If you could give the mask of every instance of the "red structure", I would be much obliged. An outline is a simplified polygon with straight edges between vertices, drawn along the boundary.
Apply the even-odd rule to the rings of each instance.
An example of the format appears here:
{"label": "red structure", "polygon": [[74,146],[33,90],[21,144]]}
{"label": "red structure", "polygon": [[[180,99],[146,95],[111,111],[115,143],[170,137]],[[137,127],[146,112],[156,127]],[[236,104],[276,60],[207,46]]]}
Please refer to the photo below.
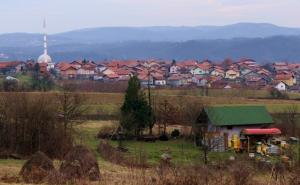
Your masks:
{"label": "red structure", "polygon": [[244,129],[242,132],[243,134],[248,135],[279,135],[281,134],[281,130],[277,128],[268,128],[266,129]]}

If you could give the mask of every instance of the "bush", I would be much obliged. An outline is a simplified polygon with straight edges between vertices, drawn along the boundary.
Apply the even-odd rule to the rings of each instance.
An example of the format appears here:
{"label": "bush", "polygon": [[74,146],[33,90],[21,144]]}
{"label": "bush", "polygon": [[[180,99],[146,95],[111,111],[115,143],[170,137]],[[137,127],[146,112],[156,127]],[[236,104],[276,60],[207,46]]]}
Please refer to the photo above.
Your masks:
{"label": "bush", "polygon": [[168,135],[166,134],[162,134],[159,138],[160,141],[168,141],[169,139]]}
{"label": "bush", "polygon": [[234,185],[246,185],[251,183],[253,175],[254,175],[254,171],[253,167],[249,162],[242,160],[237,160],[239,161],[235,161],[233,165],[229,167],[231,168],[229,169],[233,182]]}
{"label": "bush", "polygon": [[55,98],[36,93],[33,97],[24,93],[2,93],[0,96],[0,150],[9,152],[9,154],[17,154],[23,156],[31,155],[38,151],[41,151],[51,158],[62,158],[65,154],[72,146],[73,139],[70,128],[66,129],[63,120],[59,115],[58,117],[59,110]]}
{"label": "bush", "polygon": [[276,99],[288,99],[289,98],[287,94],[283,92],[282,92],[275,88],[273,88],[270,90],[270,94],[271,98]]}
{"label": "bush", "polygon": [[76,146],[71,150],[70,150],[64,158],[64,160],[60,166],[60,170],[61,174],[69,180],[80,179],[84,179],[86,178],[91,181],[96,181],[100,180],[100,174],[98,162],[94,154],[89,149],[84,146],[79,145],[81,146]]}
{"label": "bush", "polygon": [[289,185],[299,185],[300,183],[300,178],[299,173],[300,175],[300,170],[298,169],[297,169],[293,172],[292,172],[288,180],[289,180]]}
{"label": "bush", "polygon": [[55,170],[52,160],[48,158],[45,154],[41,152],[38,152],[32,156],[23,166],[20,172],[20,174],[26,183],[40,183],[44,181],[45,179],[50,173],[51,172]]}
{"label": "bush", "polygon": [[17,91],[18,89],[18,81],[16,80],[5,80],[3,83],[3,87],[4,91]]}
{"label": "bush", "polygon": [[180,131],[178,129],[174,129],[171,134],[172,137],[175,138],[180,136]]}
{"label": "bush", "polygon": [[[143,168],[148,167],[147,163],[146,162],[146,157],[143,152],[139,152],[134,158],[132,157],[125,157],[121,148],[116,148],[112,146],[105,140],[101,140],[97,149],[97,150],[103,159],[115,164],[116,164],[129,167],[134,167]],[[123,148],[125,153],[127,150],[126,148]]]}
{"label": "bush", "polygon": [[116,131],[117,127],[115,126],[106,126],[102,127],[99,131],[97,135],[97,138],[102,139],[106,139],[111,138],[115,131]]}

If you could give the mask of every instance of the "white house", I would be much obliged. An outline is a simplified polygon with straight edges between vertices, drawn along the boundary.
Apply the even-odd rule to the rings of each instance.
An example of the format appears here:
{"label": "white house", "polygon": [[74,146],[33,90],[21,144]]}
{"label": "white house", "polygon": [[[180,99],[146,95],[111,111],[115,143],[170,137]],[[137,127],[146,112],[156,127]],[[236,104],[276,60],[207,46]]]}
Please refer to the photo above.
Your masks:
{"label": "white house", "polygon": [[288,85],[283,82],[279,82],[275,87],[277,90],[282,91],[286,91],[288,86],[286,86]]}
{"label": "white house", "polygon": [[225,78],[230,79],[235,79],[239,77],[240,75],[239,71],[237,70],[229,69],[231,70],[227,70],[225,74]]}
{"label": "white house", "polygon": [[224,77],[224,70],[220,69],[216,69],[212,70],[210,74],[213,76],[219,76]]}
{"label": "white house", "polygon": [[202,75],[209,74],[209,71],[207,70],[205,70],[199,67],[196,67],[192,69],[191,68],[190,73],[193,75]]}
{"label": "white house", "polygon": [[180,68],[180,67],[176,65],[172,65],[169,70],[169,73],[172,74],[177,74]]}
{"label": "white house", "polygon": [[154,84],[157,86],[165,86],[166,84],[166,80],[164,79],[155,79]]}
{"label": "white house", "polygon": [[99,65],[94,69],[98,72],[102,72],[106,70],[107,68],[107,67],[103,65]]}

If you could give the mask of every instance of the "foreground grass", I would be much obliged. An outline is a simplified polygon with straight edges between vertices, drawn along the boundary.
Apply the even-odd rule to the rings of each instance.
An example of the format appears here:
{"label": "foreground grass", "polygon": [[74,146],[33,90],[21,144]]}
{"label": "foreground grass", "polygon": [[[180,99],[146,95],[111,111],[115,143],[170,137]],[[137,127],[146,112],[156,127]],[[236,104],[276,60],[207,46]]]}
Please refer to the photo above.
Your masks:
{"label": "foreground grass", "polygon": [[[153,143],[149,142],[128,141],[124,141],[123,144],[129,151],[127,155],[131,157],[139,159],[143,156],[150,165],[158,165],[160,161],[162,153],[169,153],[172,158],[172,163],[176,165],[184,165],[186,166],[198,164],[202,164],[204,160],[203,152],[197,147],[195,147],[192,141],[181,139],[172,139],[168,141],[157,141]],[[209,159],[213,161],[221,161],[225,159],[228,159],[230,155],[234,154],[230,152],[209,152]],[[117,142],[111,141],[112,145],[117,146]]]}
{"label": "foreground grass", "polygon": [[[156,165],[159,164],[162,154],[166,152],[170,153],[173,163],[179,165],[190,165],[204,162],[203,161],[203,154],[199,148],[194,146],[193,142],[191,140],[177,139],[172,139],[168,141],[157,141],[153,143],[145,142],[141,142],[133,140],[131,141],[123,141],[122,143],[129,151],[126,155],[129,157],[136,159],[145,158],[148,163],[152,165]],[[80,138],[76,140],[79,144],[83,144],[89,147],[96,155],[99,161],[103,160],[102,159],[97,151],[99,141],[96,137],[99,130],[105,126],[110,126],[118,123],[110,121],[88,121],[76,127],[80,134]],[[215,161],[219,161],[224,159],[228,159],[231,154],[233,153],[229,152],[220,153],[213,152],[209,153],[209,159]],[[110,141],[113,146],[117,146],[119,144],[115,141]]]}
{"label": "foreground grass", "polygon": [[[136,184],[144,184],[144,181],[138,181],[138,177],[141,177],[146,174],[150,174],[154,175],[160,172],[156,168],[142,169],[133,169],[113,164],[102,159],[96,151],[99,140],[95,137],[99,130],[105,126],[116,124],[111,121],[87,121],[82,124],[75,127],[78,132],[79,132],[76,140],[77,144],[83,144],[89,147],[97,155],[101,176],[103,177],[101,181],[94,184],[131,184],[136,181]],[[149,143],[133,141],[127,141],[123,143],[129,150],[128,156],[137,156],[140,154],[146,154],[147,160],[150,164],[158,164],[161,154],[166,151],[169,151],[172,157],[172,162],[179,165],[186,165],[202,163],[203,159],[203,155],[199,149],[195,147],[191,141],[180,139],[176,139],[165,142],[159,141],[153,143]],[[6,176],[17,176],[21,168],[25,161],[23,160],[10,160],[0,160],[0,178]],[[226,159],[234,153],[229,152],[223,153],[215,153],[211,152],[209,155],[209,160],[216,162]],[[267,175],[261,174],[256,176],[257,181],[264,182]],[[60,162],[55,160],[55,165],[58,169]],[[0,181],[0,185],[6,185],[11,183],[5,183]],[[117,142],[110,142],[116,146]]]}

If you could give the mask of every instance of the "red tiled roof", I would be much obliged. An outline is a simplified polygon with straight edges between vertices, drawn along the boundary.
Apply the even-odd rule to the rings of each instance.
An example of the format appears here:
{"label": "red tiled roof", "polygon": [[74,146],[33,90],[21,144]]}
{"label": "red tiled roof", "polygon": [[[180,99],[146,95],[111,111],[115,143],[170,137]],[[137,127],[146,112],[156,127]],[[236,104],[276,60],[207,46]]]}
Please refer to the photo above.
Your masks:
{"label": "red tiled roof", "polygon": [[183,79],[183,77],[178,75],[173,75],[169,77],[168,80],[179,80]]}
{"label": "red tiled roof", "polygon": [[152,76],[152,77],[158,80],[163,80],[164,78],[165,77],[161,74],[159,73],[155,73],[150,75]]}
{"label": "red tiled roof", "polygon": [[199,64],[196,66],[204,70],[209,70],[211,67],[211,65],[201,64]]}
{"label": "red tiled roof", "polygon": [[281,81],[279,80],[290,80],[293,76],[290,74],[279,74],[275,76],[275,80]]}
{"label": "red tiled roof", "polygon": [[61,71],[65,71],[71,68],[75,69],[76,71],[78,68],[76,65],[67,63],[62,63],[59,67],[59,68]]}
{"label": "red tiled roof", "polygon": [[148,80],[148,75],[143,73],[144,74],[139,74],[138,77],[139,80]]}
{"label": "red tiled roof", "polygon": [[278,62],[274,63],[274,66],[285,66],[289,65],[285,62]]}
{"label": "red tiled roof", "polygon": [[119,69],[115,72],[119,75],[129,75],[132,73],[130,71],[122,69]]}
{"label": "red tiled roof", "polygon": [[95,68],[95,67],[89,64],[85,64],[87,65],[82,65],[82,67],[81,68],[85,70],[94,70]]}
{"label": "red tiled roof", "polygon": [[122,60],[114,60],[110,61],[107,65],[109,67],[116,67],[118,68],[124,66],[130,67],[134,67],[138,65],[139,63],[138,61],[134,60],[120,61]]}
{"label": "red tiled roof", "polygon": [[109,74],[105,76],[109,78],[111,79],[118,78],[119,78],[119,75],[117,74]]}
{"label": "red tiled roof", "polygon": [[195,66],[199,63],[198,62],[197,60],[188,60],[180,62],[180,66],[181,65],[186,67]]}
{"label": "red tiled roof", "polygon": [[14,61],[12,62],[0,62],[0,68],[14,67],[18,65],[24,63],[22,62]]}

